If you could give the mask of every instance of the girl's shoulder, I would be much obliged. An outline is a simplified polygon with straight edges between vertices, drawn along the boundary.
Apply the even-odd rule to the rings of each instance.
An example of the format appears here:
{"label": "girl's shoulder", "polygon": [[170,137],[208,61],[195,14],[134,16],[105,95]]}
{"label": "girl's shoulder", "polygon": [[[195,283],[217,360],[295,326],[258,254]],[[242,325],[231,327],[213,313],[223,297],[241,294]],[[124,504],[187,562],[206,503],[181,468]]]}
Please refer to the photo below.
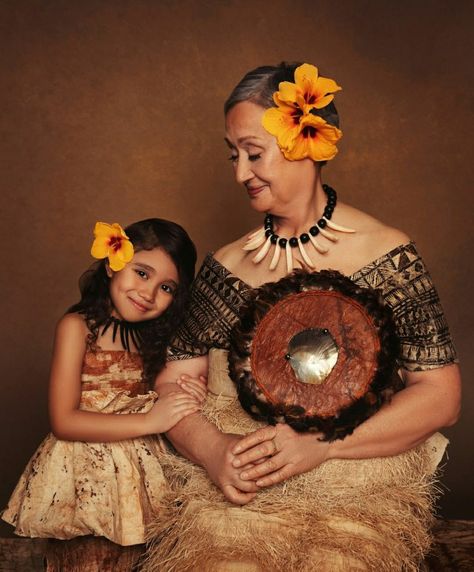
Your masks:
{"label": "girl's shoulder", "polygon": [[62,338],[75,341],[79,343],[86,343],[87,338],[90,333],[85,320],[83,316],[77,313],[68,313],[61,317],[56,326],[56,338]]}

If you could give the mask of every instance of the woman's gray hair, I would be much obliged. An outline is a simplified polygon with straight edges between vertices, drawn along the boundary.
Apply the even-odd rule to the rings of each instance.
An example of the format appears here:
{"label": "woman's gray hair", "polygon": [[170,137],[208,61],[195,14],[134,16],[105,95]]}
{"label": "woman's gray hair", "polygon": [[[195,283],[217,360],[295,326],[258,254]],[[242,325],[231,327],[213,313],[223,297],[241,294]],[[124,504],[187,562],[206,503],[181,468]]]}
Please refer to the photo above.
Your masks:
{"label": "woman's gray hair", "polygon": [[[279,88],[279,84],[284,81],[294,82],[294,75],[295,69],[302,63],[291,63],[283,62],[276,66],[261,66],[247,73],[234,88],[223,106],[225,115],[237,104],[246,101],[252,102],[266,109],[270,108],[275,106],[273,95]],[[333,101],[321,110],[317,113],[331,125],[339,127],[339,117],[335,106]]]}

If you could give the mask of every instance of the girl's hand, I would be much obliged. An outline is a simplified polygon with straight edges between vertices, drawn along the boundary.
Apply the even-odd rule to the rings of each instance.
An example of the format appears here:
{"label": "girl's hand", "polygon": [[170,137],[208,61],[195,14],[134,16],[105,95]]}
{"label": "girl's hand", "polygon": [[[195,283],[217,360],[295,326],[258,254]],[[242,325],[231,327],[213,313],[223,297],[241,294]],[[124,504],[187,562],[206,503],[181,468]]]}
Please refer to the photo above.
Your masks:
{"label": "girl's hand", "polygon": [[[313,433],[298,433],[287,424],[278,424],[274,426],[269,426],[259,429],[241,439],[230,451],[236,456],[232,463],[235,468],[243,468],[240,477],[243,481],[255,481],[258,487],[267,487],[284,481],[294,475],[298,475],[313,469],[328,459],[329,443],[318,440],[321,434]],[[248,468],[248,463],[254,463],[255,466]]]}
{"label": "girl's hand", "polygon": [[[231,450],[241,441],[241,435],[227,434],[220,433],[219,438],[214,441],[208,449],[209,453],[203,464],[211,480],[220,488],[224,495],[230,502],[240,505],[245,505],[254,498],[259,487],[251,480],[243,480],[240,475],[242,471],[242,466],[237,468],[232,465],[235,457]],[[253,463],[244,468],[253,468]]]}
{"label": "girl's hand", "polygon": [[168,431],[182,419],[187,416],[200,410],[200,402],[194,397],[188,393],[182,392],[171,392],[164,396],[159,398],[150,411],[145,414],[145,421],[147,430],[147,434],[164,433]]}
{"label": "girl's hand", "polygon": [[189,375],[184,374],[179,377],[176,382],[183,391],[189,394],[197,399],[199,403],[203,404],[206,399],[207,395],[207,378],[203,376],[196,377],[192,377]]}

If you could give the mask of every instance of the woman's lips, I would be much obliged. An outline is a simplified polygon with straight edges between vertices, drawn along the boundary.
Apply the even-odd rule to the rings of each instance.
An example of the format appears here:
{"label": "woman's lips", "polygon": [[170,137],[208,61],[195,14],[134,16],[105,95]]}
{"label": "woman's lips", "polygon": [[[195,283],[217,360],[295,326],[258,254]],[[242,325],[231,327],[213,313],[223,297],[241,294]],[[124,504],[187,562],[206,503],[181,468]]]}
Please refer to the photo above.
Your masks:
{"label": "woman's lips", "polygon": [[257,187],[247,187],[246,186],[249,197],[252,198],[256,197],[259,193],[263,191],[266,186],[267,185],[261,185]]}

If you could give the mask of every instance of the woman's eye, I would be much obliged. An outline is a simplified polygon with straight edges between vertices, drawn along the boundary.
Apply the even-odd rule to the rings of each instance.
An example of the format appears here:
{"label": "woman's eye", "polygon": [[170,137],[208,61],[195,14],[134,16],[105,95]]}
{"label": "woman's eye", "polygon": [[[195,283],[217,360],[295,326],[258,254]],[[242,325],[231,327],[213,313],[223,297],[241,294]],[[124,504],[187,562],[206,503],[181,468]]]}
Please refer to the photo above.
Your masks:
{"label": "woman's eye", "polygon": [[249,161],[257,161],[259,158],[260,160],[261,154],[255,154],[253,155],[249,155]]}
{"label": "woman's eye", "polygon": [[228,159],[232,162],[233,162],[237,161],[238,157],[238,155],[231,155]]}

